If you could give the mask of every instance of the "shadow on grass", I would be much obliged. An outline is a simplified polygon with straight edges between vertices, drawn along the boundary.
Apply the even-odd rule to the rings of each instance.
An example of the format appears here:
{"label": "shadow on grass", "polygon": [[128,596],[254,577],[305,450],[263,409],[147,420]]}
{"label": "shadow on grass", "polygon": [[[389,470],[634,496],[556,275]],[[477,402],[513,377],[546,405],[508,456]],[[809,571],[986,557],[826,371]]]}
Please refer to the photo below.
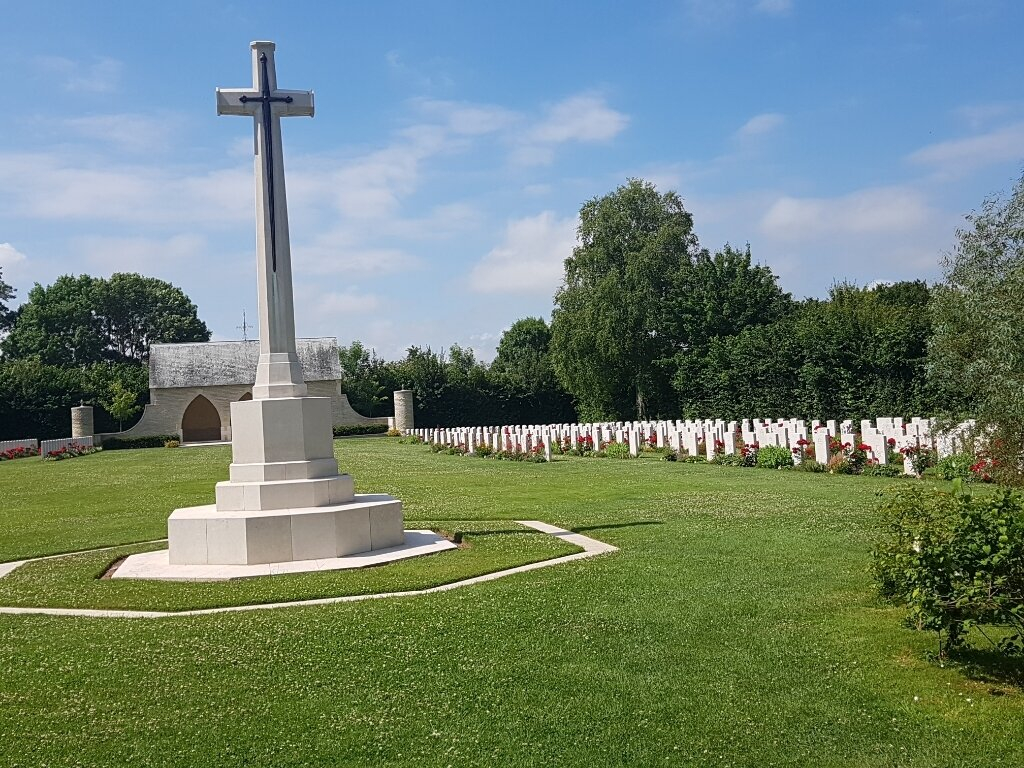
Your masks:
{"label": "shadow on grass", "polygon": [[[990,648],[964,648],[950,655],[950,660],[959,667],[966,676],[976,681],[995,686],[1011,686],[1024,691],[1024,657],[1007,655]],[[994,695],[1000,695],[1007,692],[994,688],[989,691]]]}
{"label": "shadow on grass", "polygon": [[613,529],[629,527],[653,525],[664,525],[663,521],[634,521],[636,522],[618,523],[612,523],[600,525],[574,527],[572,532],[581,533],[587,531]]}
{"label": "shadow on grass", "polygon": [[491,535],[516,534],[532,533],[536,532],[529,529],[521,528],[517,529],[483,530],[459,531],[454,531],[451,536],[451,541],[458,545],[462,545],[464,536],[468,535],[472,537]]}

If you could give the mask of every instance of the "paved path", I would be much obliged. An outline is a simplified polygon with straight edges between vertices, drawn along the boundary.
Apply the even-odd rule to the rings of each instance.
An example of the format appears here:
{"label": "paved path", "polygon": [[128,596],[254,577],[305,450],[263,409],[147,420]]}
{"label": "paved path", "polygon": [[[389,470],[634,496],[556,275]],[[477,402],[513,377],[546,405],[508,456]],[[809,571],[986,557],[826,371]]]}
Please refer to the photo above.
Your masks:
{"label": "paved path", "polygon": [[[582,548],[582,552],[494,572],[426,589],[372,594],[331,597],[325,598],[180,611],[154,611],[16,607],[0,606],[0,614],[42,615],[95,618],[124,618],[139,619],[190,616],[265,610],[293,607],[326,605],[398,597],[409,597],[449,591],[454,589],[494,580],[512,575],[617,551],[618,547],[539,521],[520,520],[515,522],[538,531],[554,536]],[[0,564],[0,579],[19,566],[32,560],[26,560]],[[49,559],[68,555],[57,555],[33,560]],[[117,547],[107,547],[101,549],[113,549]]]}

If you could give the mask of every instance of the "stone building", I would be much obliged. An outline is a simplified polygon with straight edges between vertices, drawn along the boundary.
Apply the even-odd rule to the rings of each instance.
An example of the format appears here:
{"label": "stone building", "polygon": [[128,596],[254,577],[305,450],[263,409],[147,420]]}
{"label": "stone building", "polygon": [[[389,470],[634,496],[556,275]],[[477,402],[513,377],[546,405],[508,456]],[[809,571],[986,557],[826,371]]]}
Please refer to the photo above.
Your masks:
{"label": "stone building", "polygon": [[[259,342],[254,340],[175,344],[155,344],[150,347],[149,370],[150,402],[146,407],[140,420],[130,429],[117,433],[119,437],[137,437],[153,435],[179,435],[183,442],[226,441],[231,439],[230,406],[232,402],[251,399],[259,353]],[[369,418],[355,412],[341,389],[341,372],[337,341],[333,338],[296,339],[298,356],[310,396],[331,397],[333,425],[380,423],[389,424],[389,417]]]}

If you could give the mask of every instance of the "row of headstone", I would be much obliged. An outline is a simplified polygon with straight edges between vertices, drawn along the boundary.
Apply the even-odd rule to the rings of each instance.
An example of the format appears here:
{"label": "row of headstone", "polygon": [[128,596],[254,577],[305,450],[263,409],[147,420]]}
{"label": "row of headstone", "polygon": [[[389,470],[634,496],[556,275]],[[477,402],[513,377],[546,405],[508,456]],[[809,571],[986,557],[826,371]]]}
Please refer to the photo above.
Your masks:
{"label": "row of headstone", "polygon": [[628,445],[630,454],[636,457],[645,446],[671,449],[682,455],[712,458],[718,454],[737,454],[746,446],[776,446],[788,449],[797,463],[812,457],[825,464],[836,451],[863,448],[869,460],[884,464],[898,455],[908,475],[913,473],[907,448],[935,450],[941,459],[962,449],[974,422],[966,422],[953,430],[939,434],[931,420],[920,418],[909,419],[882,417],[861,421],[858,429],[851,420],[806,421],[801,419],[685,420],[529,425],[416,429],[406,431],[430,443],[463,447],[472,454],[482,444],[496,451],[543,452],[550,461],[553,444],[574,447],[584,442],[596,449],[611,441]]}
{"label": "row of headstone", "polygon": [[75,446],[85,448],[90,448],[94,447],[94,439],[91,435],[87,437],[77,437],[45,440],[40,443],[39,454],[44,458],[54,451],[57,451]]}
{"label": "row of headstone", "polygon": [[30,451],[36,451],[39,443],[36,439],[22,439],[18,440],[0,441],[0,453],[9,450],[16,450],[20,448]]}

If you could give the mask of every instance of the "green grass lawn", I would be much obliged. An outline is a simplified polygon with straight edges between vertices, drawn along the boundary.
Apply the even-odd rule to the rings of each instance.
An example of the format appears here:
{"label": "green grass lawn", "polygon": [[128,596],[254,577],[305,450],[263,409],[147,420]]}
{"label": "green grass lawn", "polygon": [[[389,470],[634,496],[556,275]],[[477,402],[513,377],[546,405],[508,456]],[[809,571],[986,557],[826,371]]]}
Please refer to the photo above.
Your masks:
{"label": "green grass lawn", "polygon": [[[438,455],[386,439],[336,441],[341,466],[355,476],[358,492],[390,492],[405,501],[407,526],[463,531],[471,547],[443,555],[320,580],[302,576],[227,585],[99,585],[91,578],[115,555],[96,553],[37,564],[0,580],[0,603],[177,607],[421,584],[562,553],[556,542],[515,529],[514,519],[540,519],[616,544],[619,552],[450,592],[414,598],[148,621],[0,615],[0,765],[679,765],[1018,765],[1024,762],[1024,706],[1017,665],[995,665],[982,654],[943,668],[926,660],[935,637],[901,628],[901,612],[875,600],[867,571],[878,493],[898,481],[659,462],[576,459],[535,466]],[[24,460],[0,464],[0,561],[163,538],[171,508],[213,501],[213,483],[227,476],[228,448],[109,452],[58,463]]]}

